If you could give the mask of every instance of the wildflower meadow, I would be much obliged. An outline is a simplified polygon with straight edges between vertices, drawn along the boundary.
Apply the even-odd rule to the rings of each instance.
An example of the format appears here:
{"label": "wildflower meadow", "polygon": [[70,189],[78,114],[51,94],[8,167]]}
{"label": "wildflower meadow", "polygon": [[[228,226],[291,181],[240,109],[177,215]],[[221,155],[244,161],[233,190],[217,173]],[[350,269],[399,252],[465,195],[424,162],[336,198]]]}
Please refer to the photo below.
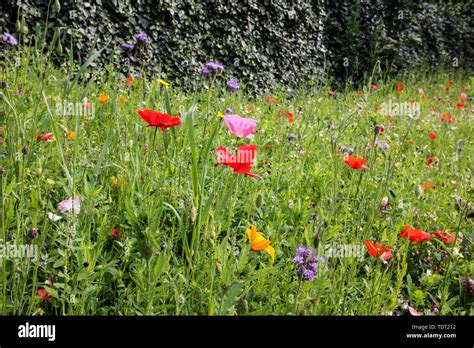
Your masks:
{"label": "wildflower meadow", "polygon": [[[452,68],[403,70],[394,75],[386,74],[380,66],[368,72],[362,82],[338,88],[324,80],[314,84],[303,84],[290,91],[271,85],[263,92],[253,90],[242,77],[228,71],[229,62],[209,56],[194,72],[198,87],[182,88],[162,74],[147,71],[146,63],[126,73],[112,64],[99,68],[95,65],[101,49],[90,50],[82,61],[72,56],[57,64],[57,42],[44,41],[42,46],[23,43],[14,31],[0,35],[3,59],[0,63],[0,254],[0,311],[1,315],[52,316],[89,315],[207,315],[285,315],[470,316],[474,314],[473,248],[472,244],[473,190],[473,79],[466,70]],[[143,52],[153,39],[147,32],[137,31],[128,38],[109,43],[123,52]]]}

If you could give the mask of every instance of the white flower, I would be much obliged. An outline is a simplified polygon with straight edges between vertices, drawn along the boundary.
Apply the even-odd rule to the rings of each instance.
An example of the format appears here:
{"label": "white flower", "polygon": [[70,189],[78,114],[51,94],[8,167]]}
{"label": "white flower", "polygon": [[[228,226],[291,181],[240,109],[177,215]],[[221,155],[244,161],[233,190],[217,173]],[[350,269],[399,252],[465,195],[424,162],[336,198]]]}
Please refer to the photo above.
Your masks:
{"label": "white flower", "polygon": [[47,214],[49,219],[53,221],[58,221],[58,220],[62,219],[62,217],[54,214],[55,213],[49,212]]}

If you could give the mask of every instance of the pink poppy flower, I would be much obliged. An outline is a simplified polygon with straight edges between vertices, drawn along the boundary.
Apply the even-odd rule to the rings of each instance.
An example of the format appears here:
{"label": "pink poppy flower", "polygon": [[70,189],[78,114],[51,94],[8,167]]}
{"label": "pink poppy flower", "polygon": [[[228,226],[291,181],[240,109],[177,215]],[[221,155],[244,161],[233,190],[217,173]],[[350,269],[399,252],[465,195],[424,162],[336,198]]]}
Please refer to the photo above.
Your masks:
{"label": "pink poppy flower", "polygon": [[462,100],[465,100],[467,98],[467,94],[465,93],[461,93],[459,98]]}
{"label": "pink poppy flower", "polygon": [[424,94],[424,90],[421,86],[419,89],[418,87],[418,91],[420,94]]}
{"label": "pink poppy flower", "polygon": [[420,312],[419,312],[414,308],[408,305],[407,304],[407,308],[409,312],[412,316],[421,316],[424,314]]}
{"label": "pink poppy flower", "polygon": [[80,197],[76,196],[74,199],[70,198],[66,200],[61,201],[58,206],[58,208],[63,214],[68,213],[74,209],[74,213],[77,215],[80,211]]}
{"label": "pink poppy flower", "polygon": [[244,118],[237,115],[229,114],[224,116],[224,120],[227,126],[231,133],[232,133],[238,137],[247,138],[253,138],[255,129],[257,124],[256,120],[248,118]]}

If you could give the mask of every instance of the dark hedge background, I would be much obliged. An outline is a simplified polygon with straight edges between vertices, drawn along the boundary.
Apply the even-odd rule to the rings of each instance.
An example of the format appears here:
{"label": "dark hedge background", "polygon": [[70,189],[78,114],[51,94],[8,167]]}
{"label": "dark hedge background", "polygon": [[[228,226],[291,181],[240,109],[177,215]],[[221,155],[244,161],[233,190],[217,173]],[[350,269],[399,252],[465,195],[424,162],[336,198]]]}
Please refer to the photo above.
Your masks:
{"label": "dark hedge background", "polygon": [[[48,25],[48,36],[61,29],[62,50],[57,50],[58,60],[67,58],[72,43],[76,58],[85,58],[97,39],[97,48],[105,48],[95,65],[97,69],[111,63],[126,74],[131,70],[139,71],[142,63],[153,73],[160,73],[181,86],[191,86],[197,82],[200,68],[208,60],[217,60],[226,66],[225,76],[235,78],[257,89],[273,86],[277,84],[292,88],[304,81],[314,81],[324,76],[330,76],[333,83],[342,84],[346,81],[360,82],[366,73],[371,73],[378,59],[383,70],[389,65],[391,73],[425,63],[433,66],[457,64],[461,68],[473,71],[473,1],[399,1],[299,0],[250,0],[234,1],[212,0],[87,0],[0,0],[0,30],[14,33],[17,38],[21,32],[26,43],[32,40],[36,25],[44,26],[49,4],[51,9]],[[121,49],[122,42],[133,42],[133,34],[145,30],[152,38],[152,42],[142,53],[124,54]]]}

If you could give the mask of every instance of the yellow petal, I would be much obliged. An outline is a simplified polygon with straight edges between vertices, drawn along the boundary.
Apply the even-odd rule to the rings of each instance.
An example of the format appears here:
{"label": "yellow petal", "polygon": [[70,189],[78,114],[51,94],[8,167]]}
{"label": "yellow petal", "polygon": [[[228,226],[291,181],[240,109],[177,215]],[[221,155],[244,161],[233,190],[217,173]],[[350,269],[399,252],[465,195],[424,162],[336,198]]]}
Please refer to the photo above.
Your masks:
{"label": "yellow petal", "polygon": [[156,79],[158,80],[156,81],[167,88],[171,87],[170,86],[170,84],[164,80],[160,79]]}
{"label": "yellow petal", "polygon": [[264,250],[269,253],[272,258],[272,261],[276,260],[275,259],[275,250],[272,246],[268,245]]}

